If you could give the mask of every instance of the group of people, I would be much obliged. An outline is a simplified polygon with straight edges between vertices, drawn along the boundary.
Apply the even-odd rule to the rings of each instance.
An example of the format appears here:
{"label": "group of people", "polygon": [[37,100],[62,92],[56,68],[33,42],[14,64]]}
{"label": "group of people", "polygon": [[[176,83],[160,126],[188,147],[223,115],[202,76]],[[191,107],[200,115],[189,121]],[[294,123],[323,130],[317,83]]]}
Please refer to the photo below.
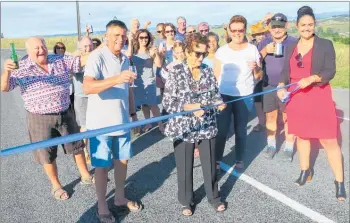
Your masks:
{"label": "group of people", "polygon": [[[310,139],[319,139],[327,154],[329,162],[335,176],[336,196],[337,200],[345,200],[345,192],[341,149],[337,141],[338,132],[336,115],[329,82],[335,75],[335,54],[332,42],[315,35],[315,18],[312,8],[305,6],[298,10],[296,24],[300,37],[296,39],[287,34],[287,17],[281,13],[270,15],[258,23],[251,26],[253,40],[247,41],[247,21],[242,15],[234,15],[224,28],[227,44],[219,47],[219,36],[210,31],[208,23],[204,22],[195,27],[186,27],[186,20],[183,16],[177,19],[177,29],[172,23],[161,23],[157,25],[157,33],[155,38],[147,28],[151,22],[146,22],[143,29],[139,29],[140,24],[137,19],[132,19],[130,32],[123,21],[113,20],[107,23],[103,42],[84,37],[79,41],[79,50],[71,55],[66,55],[64,43],[57,43],[53,54],[49,54],[43,38],[30,38],[26,43],[28,56],[20,61],[18,70],[12,60],[6,60],[1,78],[1,91],[10,91],[19,85],[27,114],[28,129],[31,142],[46,140],[54,137],[126,123],[137,120],[136,109],[140,105],[145,118],[161,115],[156,98],[156,87],[161,89],[163,113],[173,114],[184,111],[196,110],[188,115],[175,116],[166,123],[158,122],[159,130],[173,140],[178,182],[178,200],[182,207],[181,214],[191,216],[194,210],[193,195],[193,164],[196,148],[202,164],[205,191],[209,202],[218,213],[226,210],[226,203],[221,199],[218,186],[218,176],[232,117],[235,136],[236,170],[243,171],[246,149],[248,116],[255,103],[259,124],[253,129],[260,132],[266,128],[267,138],[266,157],[272,159],[277,154],[276,135],[279,114],[282,113],[286,141],[280,153],[282,158],[291,161],[295,140],[300,162],[301,173],[295,184],[301,186],[311,180],[314,172],[310,162]],[[106,201],[107,177],[109,167],[114,166],[115,190],[114,205],[135,212],[142,211],[142,204],[127,199],[124,192],[128,160],[133,157],[130,130],[126,129],[63,145],[65,152],[72,153],[81,175],[81,182],[88,185],[95,184],[98,203],[97,215],[101,222],[115,222]],[[58,146],[34,150],[34,157],[42,165],[52,185],[52,194],[56,199],[67,200],[69,195],[63,188],[58,178],[56,160]],[[284,86],[291,83],[297,84],[259,97],[247,98],[251,94]],[[96,169],[94,177],[89,173],[87,166],[89,161]],[[145,125],[143,131],[147,132],[153,125]],[[288,96],[291,100],[285,104],[281,101]],[[283,53],[275,53],[280,46]]]}

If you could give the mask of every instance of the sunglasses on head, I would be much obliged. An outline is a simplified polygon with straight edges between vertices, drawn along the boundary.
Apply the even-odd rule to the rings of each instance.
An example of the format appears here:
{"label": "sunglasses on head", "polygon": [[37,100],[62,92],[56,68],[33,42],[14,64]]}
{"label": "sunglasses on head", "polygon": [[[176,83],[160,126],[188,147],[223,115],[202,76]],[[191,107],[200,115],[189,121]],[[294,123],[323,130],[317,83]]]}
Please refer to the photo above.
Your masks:
{"label": "sunglasses on head", "polygon": [[148,36],[143,36],[145,37],[141,36],[138,38],[141,40],[148,40],[149,39]]}
{"label": "sunglasses on head", "polygon": [[203,29],[205,30],[200,30],[198,31],[202,33],[203,32],[209,32],[209,29]]}
{"label": "sunglasses on head", "polygon": [[299,68],[304,68],[303,61],[302,60],[302,56],[299,52],[295,57],[296,60],[298,61],[297,66]]}
{"label": "sunglasses on head", "polygon": [[275,21],[288,22],[286,20],[279,16],[277,16],[271,19],[271,20]]}
{"label": "sunglasses on head", "polygon": [[166,30],[165,33],[173,33],[175,31],[173,30]]}
{"label": "sunglasses on head", "polygon": [[244,33],[245,29],[237,29],[239,30],[235,29],[237,30],[231,30],[230,28],[230,32],[233,33]]}
{"label": "sunglasses on head", "polygon": [[208,52],[202,52],[194,51],[196,57],[199,58],[200,58],[202,55],[204,59],[208,54]]}

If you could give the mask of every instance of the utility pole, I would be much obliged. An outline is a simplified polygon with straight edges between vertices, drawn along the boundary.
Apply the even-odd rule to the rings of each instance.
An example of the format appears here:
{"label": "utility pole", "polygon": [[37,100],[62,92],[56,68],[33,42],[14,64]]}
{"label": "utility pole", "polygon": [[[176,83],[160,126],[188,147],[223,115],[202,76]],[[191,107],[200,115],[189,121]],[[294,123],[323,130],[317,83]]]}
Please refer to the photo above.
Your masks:
{"label": "utility pole", "polygon": [[78,41],[82,40],[81,39],[81,31],[80,22],[80,18],[79,5],[78,0],[76,2],[76,9],[77,21],[78,37]]}

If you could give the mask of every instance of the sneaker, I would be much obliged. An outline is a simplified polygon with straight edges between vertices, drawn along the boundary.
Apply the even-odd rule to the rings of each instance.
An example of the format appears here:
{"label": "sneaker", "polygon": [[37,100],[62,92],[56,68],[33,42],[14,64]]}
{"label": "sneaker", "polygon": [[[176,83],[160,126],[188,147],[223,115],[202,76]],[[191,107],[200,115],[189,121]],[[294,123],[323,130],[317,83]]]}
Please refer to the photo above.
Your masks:
{"label": "sneaker", "polygon": [[293,151],[291,150],[281,150],[279,155],[280,159],[284,160],[285,161],[291,162],[293,157]]}
{"label": "sneaker", "polygon": [[264,156],[269,159],[273,159],[273,158],[276,153],[276,148],[271,146],[267,146],[267,148],[264,153]]}

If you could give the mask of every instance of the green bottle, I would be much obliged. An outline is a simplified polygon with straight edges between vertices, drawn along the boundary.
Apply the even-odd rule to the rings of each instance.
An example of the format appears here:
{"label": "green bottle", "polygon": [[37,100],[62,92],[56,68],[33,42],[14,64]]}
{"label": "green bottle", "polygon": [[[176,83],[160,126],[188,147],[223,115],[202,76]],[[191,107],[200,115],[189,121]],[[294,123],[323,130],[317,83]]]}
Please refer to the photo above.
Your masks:
{"label": "green bottle", "polygon": [[14,43],[10,43],[11,47],[11,60],[13,60],[16,65],[16,68],[14,69],[18,69],[19,68],[18,61],[18,57],[16,53]]}

